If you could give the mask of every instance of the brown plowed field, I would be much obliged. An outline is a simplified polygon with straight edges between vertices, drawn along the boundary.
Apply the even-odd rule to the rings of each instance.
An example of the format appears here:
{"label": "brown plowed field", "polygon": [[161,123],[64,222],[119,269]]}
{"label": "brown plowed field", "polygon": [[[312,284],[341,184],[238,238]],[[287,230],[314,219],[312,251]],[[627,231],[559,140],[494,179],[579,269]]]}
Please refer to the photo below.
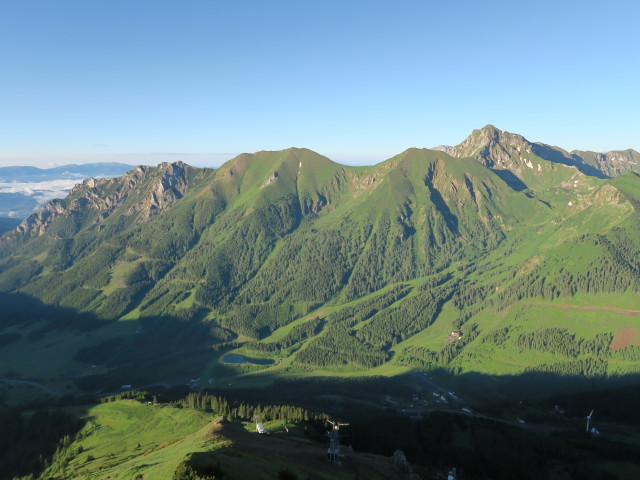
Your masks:
{"label": "brown plowed field", "polygon": [[640,328],[627,327],[629,328],[619,329],[615,330],[614,334],[614,338],[610,344],[610,348],[616,351],[622,348],[632,345],[640,346]]}

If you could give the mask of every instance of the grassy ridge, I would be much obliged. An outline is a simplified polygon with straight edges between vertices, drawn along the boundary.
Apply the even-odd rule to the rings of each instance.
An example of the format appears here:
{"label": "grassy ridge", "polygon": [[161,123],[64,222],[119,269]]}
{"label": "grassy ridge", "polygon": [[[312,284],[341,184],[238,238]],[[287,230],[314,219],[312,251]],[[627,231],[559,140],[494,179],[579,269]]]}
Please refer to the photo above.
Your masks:
{"label": "grassy ridge", "polygon": [[174,471],[188,453],[207,450],[225,444],[214,436],[215,416],[203,412],[151,406],[131,400],[124,400],[113,403],[101,404],[90,409],[85,416],[88,421],[86,427],[78,434],[79,439],[70,444],[68,452],[82,452],[71,458],[65,468],[58,470],[51,468],[43,477],[60,475],[64,478],[104,478],[105,474],[115,479],[134,478],[140,474],[147,478],[172,479]]}
{"label": "grassy ridge", "polygon": [[71,440],[65,440],[54,456],[52,465],[41,475],[40,479],[114,479],[151,478],[161,480],[172,480],[195,474],[220,476],[232,480],[277,478],[284,470],[291,475],[312,475],[321,479],[350,479],[356,471],[370,479],[403,478],[403,474],[386,459],[367,454],[351,454],[341,469],[326,462],[325,441],[314,441],[306,436],[303,426],[290,423],[286,432],[281,421],[265,421],[264,425],[270,432],[269,437],[256,434],[254,422],[226,422],[217,414],[198,410],[146,404],[131,400],[120,400],[95,406],[86,411],[77,411],[86,421],[85,427]]}

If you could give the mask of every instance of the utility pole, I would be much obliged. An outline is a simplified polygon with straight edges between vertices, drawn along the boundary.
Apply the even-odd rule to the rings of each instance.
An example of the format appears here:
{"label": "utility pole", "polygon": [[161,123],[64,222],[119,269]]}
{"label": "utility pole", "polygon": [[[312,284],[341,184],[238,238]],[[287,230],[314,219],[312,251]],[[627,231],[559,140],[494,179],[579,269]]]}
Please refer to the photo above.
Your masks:
{"label": "utility pole", "polygon": [[348,423],[344,423],[336,422],[329,420],[328,422],[332,425],[332,429],[328,433],[329,441],[328,456],[328,460],[337,463],[339,458],[340,452],[339,434],[339,430],[341,426],[348,426]]}

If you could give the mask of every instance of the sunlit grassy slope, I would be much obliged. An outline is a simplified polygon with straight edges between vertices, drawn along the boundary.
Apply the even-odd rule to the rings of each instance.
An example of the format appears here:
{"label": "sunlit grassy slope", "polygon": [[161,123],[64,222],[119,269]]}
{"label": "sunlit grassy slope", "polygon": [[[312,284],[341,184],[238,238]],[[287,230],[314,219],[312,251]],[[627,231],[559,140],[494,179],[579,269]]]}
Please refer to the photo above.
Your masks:
{"label": "sunlit grassy slope", "polygon": [[229,480],[274,479],[283,469],[297,475],[312,475],[320,479],[351,479],[356,471],[370,479],[405,478],[386,458],[363,454],[349,454],[341,467],[326,462],[326,444],[312,441],[305,437],[303,429],[291,423],[287,433],[279,420],[263,424],[269,431],[269,435],[256,434],[254,424],[240,421],[226,422],[215,414],[195,410],[145,404],[130,400],[121,400],[92,407],[83,414],[87,423],[76,439],[59,452],[52,466],[43,474],[41,478],[76,479],[132,479],[177,480],[176,468],[186,461],[209,466]]}
{"label": "sunlit grassy slope", "polygon": [[71,459],[63,470],[54,473],[65,478],[103,478],[107,476],[114,479],[129,479],[143,474],[145,478],[172,479],[174,470],[187,454],[218,447],[224,444],[223,439],[214,434],[217,428],[214,415],[197,411],[147,405],[131,400],[123,400],[92,407],[86,415],[87,424],[79,435],[79,439],[72,443],[69,448],[71,452],[82,451]]}

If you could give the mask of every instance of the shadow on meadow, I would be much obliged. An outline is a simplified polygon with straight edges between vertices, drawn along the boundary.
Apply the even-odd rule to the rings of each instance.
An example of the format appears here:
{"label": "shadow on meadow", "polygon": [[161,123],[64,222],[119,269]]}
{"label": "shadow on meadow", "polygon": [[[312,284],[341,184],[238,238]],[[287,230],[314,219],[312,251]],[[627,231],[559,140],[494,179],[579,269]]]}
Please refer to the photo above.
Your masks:
{"label": "shadow on meadow", "polygon": [[[640,424],[640,376],[586,377],[534,372],[516,376],[492,376],[475,373],[452,375],[445,370],[415,371],[392,378],[368,377],[355,380],[324,377],[305,379],[273,378],[271,384],[261,389],[212,388],[211,393],[227,398],[230,404],[246,403],[255,405],[278,404],[299,406],[349,421],[350,425],[345,432],[344,443],[354,449],[389,456],[398,448],[405,453],[418,472],[428,478],[455,464],[465,474],[460,478],[535,479],[595,479],[632,478],[618,475],[603,463],[633,468],[640,456],[637,438],[631,436],[627,443],[605,437],[592,440],[581,430],[584,417],[591,409],[596,409],[598,422],[618,422],[636,430]],[[125,384],[145,386],[164,401],[175,401],[188,395],[188,388],[164,389],[166,379],[183,377],[202,370],[202,366],[235,345],[223,341],[217,352],[210,347],[217,339],[198,318],[188,321],[174,317],[144,318],[132,327],[130,322],[110,322],[68,308],[48,306],[22,294],[0,294],[2,312],[0,360],[4,349],[26,340],[38,346],[43,342],[54,344],[60,332],[77,339],[74,360],[107,368],[107,373],[81,375],[74,380],[76,385],[86,392],[112,393]],[[39,473],[85,424],[82,419],[96,399],[77,395],[41,401],[19,408],[0,410],[0,469],[4,478]],[[432,408],[412,412],[383,402],[386,396],[409,399],[416,395],[426,398],[435,392],[441,394],[452,391],[482,416],[464,415],[460,407]],[[532,420],[544,424],[555,405],[561,405],[566,417],[575,417],[564,426],[537,431],[494,418],[529,412]],[[220,364],[219,376],[231,376],[235,370]],[[198,461],[209,459],[217,465],[219,457],[197,455]]]}

